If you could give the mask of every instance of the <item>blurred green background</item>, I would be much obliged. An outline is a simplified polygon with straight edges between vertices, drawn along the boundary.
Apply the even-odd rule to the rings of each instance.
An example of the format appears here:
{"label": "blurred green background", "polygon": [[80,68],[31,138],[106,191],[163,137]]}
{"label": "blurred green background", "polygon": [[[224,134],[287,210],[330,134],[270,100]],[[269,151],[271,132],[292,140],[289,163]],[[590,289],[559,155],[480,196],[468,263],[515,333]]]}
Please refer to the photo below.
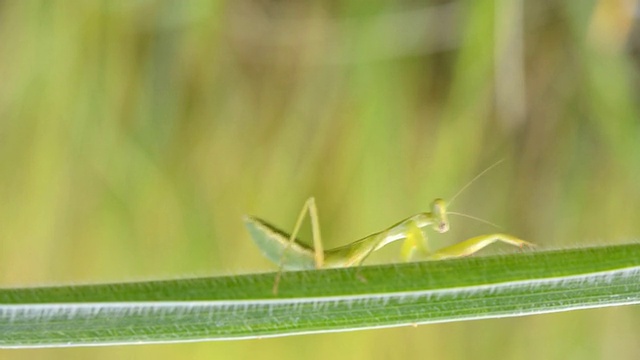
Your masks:
{"label": "blurred green background", "polygon": [[[345,244],[427,208],[434,197],[451,197],[476,174],[501,158],[506,161],[479,180],[455,201],[454,209],[498,223],[505,231],[549,248],[636,242],[640,233],[640,139],[638,4],[633,0],[571,1],[567,2],[508,0],[441,1],[1,1],[0,5],[0,287],[105,282],[238,274],[276,269],[255,248],[241,222],[242,213],[256,214],[289,231],[306,197],[316,196],[326,246]],[[636,359],[640,351],[640,310],[635,306],[516,318],[246,341],[0,352],[0,359],[206,358],[315,359],[423,358],[446,359]],[[453,218],[450,233],[430,236],[435,248],[495,229],[469,219]],[[374,255],[369,263],[398,261],[398,246]],[[495,246],[482,254],[512,251],[509,247]]]}

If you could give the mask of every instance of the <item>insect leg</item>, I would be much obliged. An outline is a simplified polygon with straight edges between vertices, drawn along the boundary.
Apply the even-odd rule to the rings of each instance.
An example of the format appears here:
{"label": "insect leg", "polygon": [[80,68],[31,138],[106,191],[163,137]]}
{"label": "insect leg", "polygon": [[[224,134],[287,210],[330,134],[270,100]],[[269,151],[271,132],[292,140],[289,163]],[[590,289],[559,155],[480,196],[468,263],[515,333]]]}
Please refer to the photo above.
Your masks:
{"label": "insect leg", "polygon": [[497,233],[495,234],[483,235],[475,237],[439,250],[428,257],[429,259],[434,260],[462,257],[474,254],[476,252],[493,243],[498,241],[520,247],[526,246],[531,247],[536,246],[533,244],[528,242],[507,234]]}
{"label": "insect leg", "polygon": [[321,237],[317,209],[314,197],[310,197],[305,203],[299,215],[286,247],[283,250],[279,264],[279,268],[273,287],[273,294],[277,296],[278,286],[282,275],[284,263],[285,255],[287,251],[295,240],[307,212],[309,212],[312,228],[312,234],[314,246],[314,257],[316,268],[322,268],[324,264],[324,252]]}

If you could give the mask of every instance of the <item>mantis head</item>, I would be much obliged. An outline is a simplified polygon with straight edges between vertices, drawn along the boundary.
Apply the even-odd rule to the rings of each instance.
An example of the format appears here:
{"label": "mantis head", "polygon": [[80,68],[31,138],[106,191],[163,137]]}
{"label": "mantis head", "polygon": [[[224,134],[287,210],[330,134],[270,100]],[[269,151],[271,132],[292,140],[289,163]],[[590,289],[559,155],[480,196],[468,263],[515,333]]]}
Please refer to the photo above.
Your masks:
{"label": "mantis head", "polygon": [[433,201],[432,206],[433,226],[436,231],[440,233],[446,233],[449,229],[449,223],[447,215],[447,203],[442,199],[438,198]]}

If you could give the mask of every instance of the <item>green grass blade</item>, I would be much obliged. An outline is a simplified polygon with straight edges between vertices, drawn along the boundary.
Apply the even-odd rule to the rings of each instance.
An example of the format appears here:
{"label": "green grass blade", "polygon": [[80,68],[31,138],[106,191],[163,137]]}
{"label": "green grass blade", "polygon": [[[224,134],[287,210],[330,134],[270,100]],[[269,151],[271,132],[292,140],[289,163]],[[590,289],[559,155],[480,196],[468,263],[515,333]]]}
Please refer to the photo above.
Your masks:
{"label": "green grass blade", "polygon": [[523,315],[588,308],[640,303],[640,244],[623,245],[525,253],[502,256],[478,257],[445,261],[284,273],[278,298],[271,295],[274,273],[223,277],[133,283],[13,289],[0,289],[0,347],[32,347],[71,346],[234,339],[432,323],[438,322]]}

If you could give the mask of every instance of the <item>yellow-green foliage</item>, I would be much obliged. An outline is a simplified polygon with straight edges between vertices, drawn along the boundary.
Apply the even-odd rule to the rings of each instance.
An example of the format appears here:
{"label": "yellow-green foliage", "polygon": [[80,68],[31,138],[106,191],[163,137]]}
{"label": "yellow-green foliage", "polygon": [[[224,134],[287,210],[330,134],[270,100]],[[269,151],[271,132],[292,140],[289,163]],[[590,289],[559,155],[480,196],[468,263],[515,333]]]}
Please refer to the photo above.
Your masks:
{"label": "yellow-green foliage", "polygon": [[[636,38],[631,29],[634,11],[619,1],[536,2],[493,0],[445,2],[339,1],[60,1],[5,1],[0,4],[0,286],[116,281],[275,270],[249,239],[240,217],[245,213],[260,214],[288,232],[306,197],[316,197],[326,247],[338,246],[387,227],[399,219],[427,209],[433,197],[449,198],[472,176],[502,157],[506,161],[457,199],[453,209],[497,222],[507,232],[547,248],[626,242],[640,235],[640,135]],[[291,358],[322,359],[415,358],[462,359],[634,358],[640,351],[636,336],[640,331],[634,307],[547,316],[246,342],[56,351],[0,353],[2,359],[141,358]],[[432,239],[446,245],[494,229],[456,217],[448,234]],[[371,263],[397,261],[397,248],[372,257]],[[307,227],[299,237],[311,239]]]}

